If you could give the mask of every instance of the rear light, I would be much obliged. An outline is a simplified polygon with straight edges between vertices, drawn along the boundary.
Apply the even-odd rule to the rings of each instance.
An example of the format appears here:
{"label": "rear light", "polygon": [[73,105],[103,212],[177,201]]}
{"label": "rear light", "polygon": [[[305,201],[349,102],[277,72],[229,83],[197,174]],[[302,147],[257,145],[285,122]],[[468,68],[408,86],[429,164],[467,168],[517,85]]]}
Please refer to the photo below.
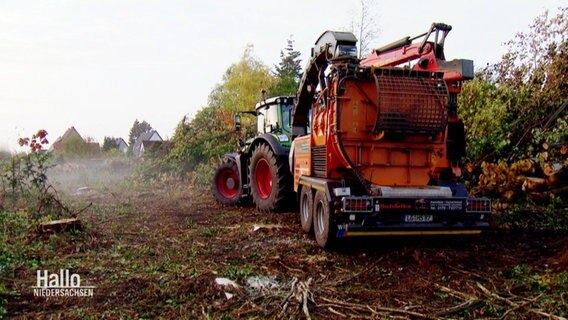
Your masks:
{"label": "rear light", "polygon": [[343,203],[343,212],[373,212],[373,199],[369,197],[346,197],[342,199]]}
{"label": "rear light", "polygon": [[480,199],[468,198],[467,201],[466,212],[490,213],[491,211],[491,200],[489,199]]}

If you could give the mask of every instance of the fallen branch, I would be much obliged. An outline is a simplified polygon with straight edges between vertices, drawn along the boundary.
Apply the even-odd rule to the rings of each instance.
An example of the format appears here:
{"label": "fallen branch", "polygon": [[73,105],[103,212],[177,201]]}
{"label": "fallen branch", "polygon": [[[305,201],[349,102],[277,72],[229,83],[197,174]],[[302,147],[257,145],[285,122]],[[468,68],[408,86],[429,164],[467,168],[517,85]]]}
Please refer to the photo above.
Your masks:
{"label": "fallen branch", "polygon": [[289,299],[293,296],[296,284],[298,282],[298,278],[294,278],[291,285],[291,289],[289,294],[287,295],[285,299],[282,303],[282,309],[281,314],[283,314],[287,308],[289,303]]}
{"label": "fallen branch", "polygon": [[325,297],[320,298],[332,305],[326,304],[318,304],[318,307],[330,306],[345,307],[350,307],[362,311],[369,311],[375,315],[379,314],[378,310],[379,311],[387,312],[391,313],[402,314],[422,319],[439,319],[438,317],[434,317],[424,314],[412,311],[409,311],[401,309],[384,307],[372,307],[368,305],[344,302],[325,298]]}
{"label": "fallen branch", "polygon": [[357,278],[363,274],[368,272],[376,267],[377,265],[382,259],[379,259],[379,260],[374,263],[373,263],[365,268],[361,271],[352,275],[349,277],[342,279],[335,281],[337,282],[330,283],[330,285],[338,286]]}
{"label": "fallen branch", "polygon": [[332,307],[328,307],[328,310],[333,313],[333,314],[338,315],[345,318],[348,316],[346,315],[341,313],[333,309]]}
{"label": "fallen branch", "polygon": [[361,305],[362,306],[352,305],[347,305],[343,303],[342,304],[330,303],[323,303],[316,305],[319,307],[326,307],[330,308],[332,307],[350,310],[354,312],[365,312],[367,315],[369,311],[374,315],[378,314],[379,313],[375,310],[369,310],[369,306],[364,307]]}
{"label": "fallen branch", "polygon": [[290,271],[292,271],[300,273],[305,273],[304,271],[299,269],[290,267],[285,264],[281,261],[278,262],[278,263],[285,268]]}
{"label": "fallen branch", "polygon": [[77,216],[85,211],[93,205],[93,204],[91,201],[90,203],[75,213],[74,212],[74,216]]}
{"label": "fallen branch", "polygon": [[464,310],[468,309],[479,304],[484,301],[482,299],[474,298],[475,299],[468,300],[458,305],[448,308],[437,313],[435,314],[438,316],[445,316],[460,312]]}
{"label": "fallen branch", "polygon": [[307,282],[301,282],[300,281],[299,286],[301,289],[301,293],[302,305],[303,305],[302,309],[308,320],[311,320],[308,307],[308,299],[312,298],[313,301],[313,297],[311,297],[311,293],[309,289],[310,283],[311,285],[312,278],[309,278]]}
{"label": "fallen branch", "polygon": [[539,310],[530,309],[529,311],[538,315],[543,316],[549,319],[556,320],[568,320],[567,318],[560,316],[558,316],[543,312]]}
{"label": "fallen branch", "polygon": [[509,305],[509,306],[516,307],[519,305],[506,298],[502,297],[496,293],[492,292],[486,288],[478,282],[476,282],[477,287],[489,298],[491,299],[495,299],[501,301],[502,301]]}
{"label": "fallen branch", "polygon": [[281,317],[285,313],[289,305],[291,297],[294,297],[299,304],[299,310],[300,308],[308,320],[312,320],[309,311],[308,304],[309,300],[313,302],[313,295],[309,288],[313,278],[310,278],[304,282],[294,278],[291,285],[291,289],[289,293],[281,304],[282,305],[282,309],[280,313]]}
{"label": "fallen branch", "polygon": [[540,295],[532,299],[526,301],[520,304],[519,305],[508,310],[502,315],[500,319],[506,319],[508,315],[519,310],[532,304],[537,301],[537,300],[543,296],[543,294],[540,294]]}
{"label": "fallen branch", "polygon": [[439,290],[448,294],[456,298],[463,300],[472,300],[476,298],[477,297],[468,294],[457,291],[448,287],[443,286],[438,284],[435,284],[435,285]]}
{"label": "fallen branch", "polygon": [[[517,310],[524,306],[522,305],[525,303],[518,304],[493,292],[490,291],[478,282],[476,283],[478,288],[489,298],[501,301],[512,307]],[[528,311],[537,315],[546,317],[553,320],[568,320],[566,318],[543,312],[542,310],[531,309]],[[534,298],[536,299],[540,297]]]}
{"label": "fallen branch", "polygon": [[451,269],[458,272],[467,275],[472,276],[474,277],[482,280],[486,278],[474,272],[470,271],[463,270],[456,267],[451,266],[447,266]]}

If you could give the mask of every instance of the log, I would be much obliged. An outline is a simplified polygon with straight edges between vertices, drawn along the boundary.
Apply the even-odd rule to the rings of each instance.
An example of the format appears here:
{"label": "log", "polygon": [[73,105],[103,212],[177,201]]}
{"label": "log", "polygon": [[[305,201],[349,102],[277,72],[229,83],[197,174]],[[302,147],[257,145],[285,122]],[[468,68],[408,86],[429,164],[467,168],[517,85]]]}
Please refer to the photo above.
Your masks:
{"label": "log", "polygon": [[550,177],[551,176],[558,174],[562,171],[564,170],[564,165],[560,163],[546,163],[544,166],[544,170],[543,170],[545,175]]}
{"label": "log", "polygon": [[544,168],[544,173],[546,177],[547,182],[551,189],[555,189],[563,187],[568,185],[568,168],[560,163],[555,163],[551,164],[546,164]]}
{"label": "log", "polygon": [[542,178],[534,177],[526,177],[525,180],[522,185],[522,191],[526,193],[538,191],[543,191],[547,189],[547,183],[546,179]]}
{"label": "log", "polygon": [[565,155],[568,154],[568,146],[565,141],[561,143],[552,144],[544,143],[543,142],[542,146],[545,151],[548,151],[549,149],[553,149],[557,148],[560,152],[561,155]]}

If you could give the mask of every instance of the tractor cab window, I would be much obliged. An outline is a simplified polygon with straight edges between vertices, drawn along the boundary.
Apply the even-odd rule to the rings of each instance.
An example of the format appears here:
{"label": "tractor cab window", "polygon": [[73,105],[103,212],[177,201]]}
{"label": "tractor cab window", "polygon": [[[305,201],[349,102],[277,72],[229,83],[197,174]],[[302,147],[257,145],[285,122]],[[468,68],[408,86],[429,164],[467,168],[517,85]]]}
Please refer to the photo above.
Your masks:
{"label": "tractor cab window", "polygon": [[282,104],[281,108],[282,118],[282,127],[284,131],[289,133],[291,131],[290,128],[290,121],[292,110],[292,104]]}
{"label": "tractor cab window", "polygon": [[261,109],[257,111],[257,129],[259,134],[265,133],[264,132],[265,115],[265,110]]}
{"label": "tractor cab window", "polygon": [[267,107],[265,125],[265,129],[267,133],[273,132],[279,128],[278,119],[279,121],[278,112],[278,105],[274,104]]}
{"label": "tractor cab window", "polygon": [[279,128],[278,105],[273,103],[272,105],[266,106],[259,109],[258,110],[257,122],[260,133],[270,133],[275,131]]}

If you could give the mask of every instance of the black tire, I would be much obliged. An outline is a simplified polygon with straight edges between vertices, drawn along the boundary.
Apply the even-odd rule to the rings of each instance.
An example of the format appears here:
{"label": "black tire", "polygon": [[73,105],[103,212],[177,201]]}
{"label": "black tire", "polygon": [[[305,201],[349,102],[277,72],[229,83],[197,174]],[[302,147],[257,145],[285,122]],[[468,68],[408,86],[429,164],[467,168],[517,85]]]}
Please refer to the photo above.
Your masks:
{"label": "black tire", "polygon": [[292,179],[288,169],[287,158],[282,157],[279,159],[267,144],[261,144],[253,150],[250,163],[250,186],[252,197],[258,211],[276,211],[282,208],[289,197]]}
{"label": "black tire", "polygon": [[313,205],[313,226],[315,238],[318,245],[323,248],[329,248],[333,245],[335,241],[336,231],[336,227],[333,223],[331,219],[331,209],[326,196],[324,192],[317,191],[314,198]]}
{"label": "black tire", "polygon": [[300,197],[300,220],[301,226],[304,232],[309,233],[313,232],[313,196],[311,188],[307,186],[303,186],[301,190]]}
{"label": "black tire", "polygon": [[238,167],[234,161],[223,161],[216,169],[213,179],[213,192],[217,202],[223,205],[237,205],[241,203],[242,197],[242,184],[239,177]]}

